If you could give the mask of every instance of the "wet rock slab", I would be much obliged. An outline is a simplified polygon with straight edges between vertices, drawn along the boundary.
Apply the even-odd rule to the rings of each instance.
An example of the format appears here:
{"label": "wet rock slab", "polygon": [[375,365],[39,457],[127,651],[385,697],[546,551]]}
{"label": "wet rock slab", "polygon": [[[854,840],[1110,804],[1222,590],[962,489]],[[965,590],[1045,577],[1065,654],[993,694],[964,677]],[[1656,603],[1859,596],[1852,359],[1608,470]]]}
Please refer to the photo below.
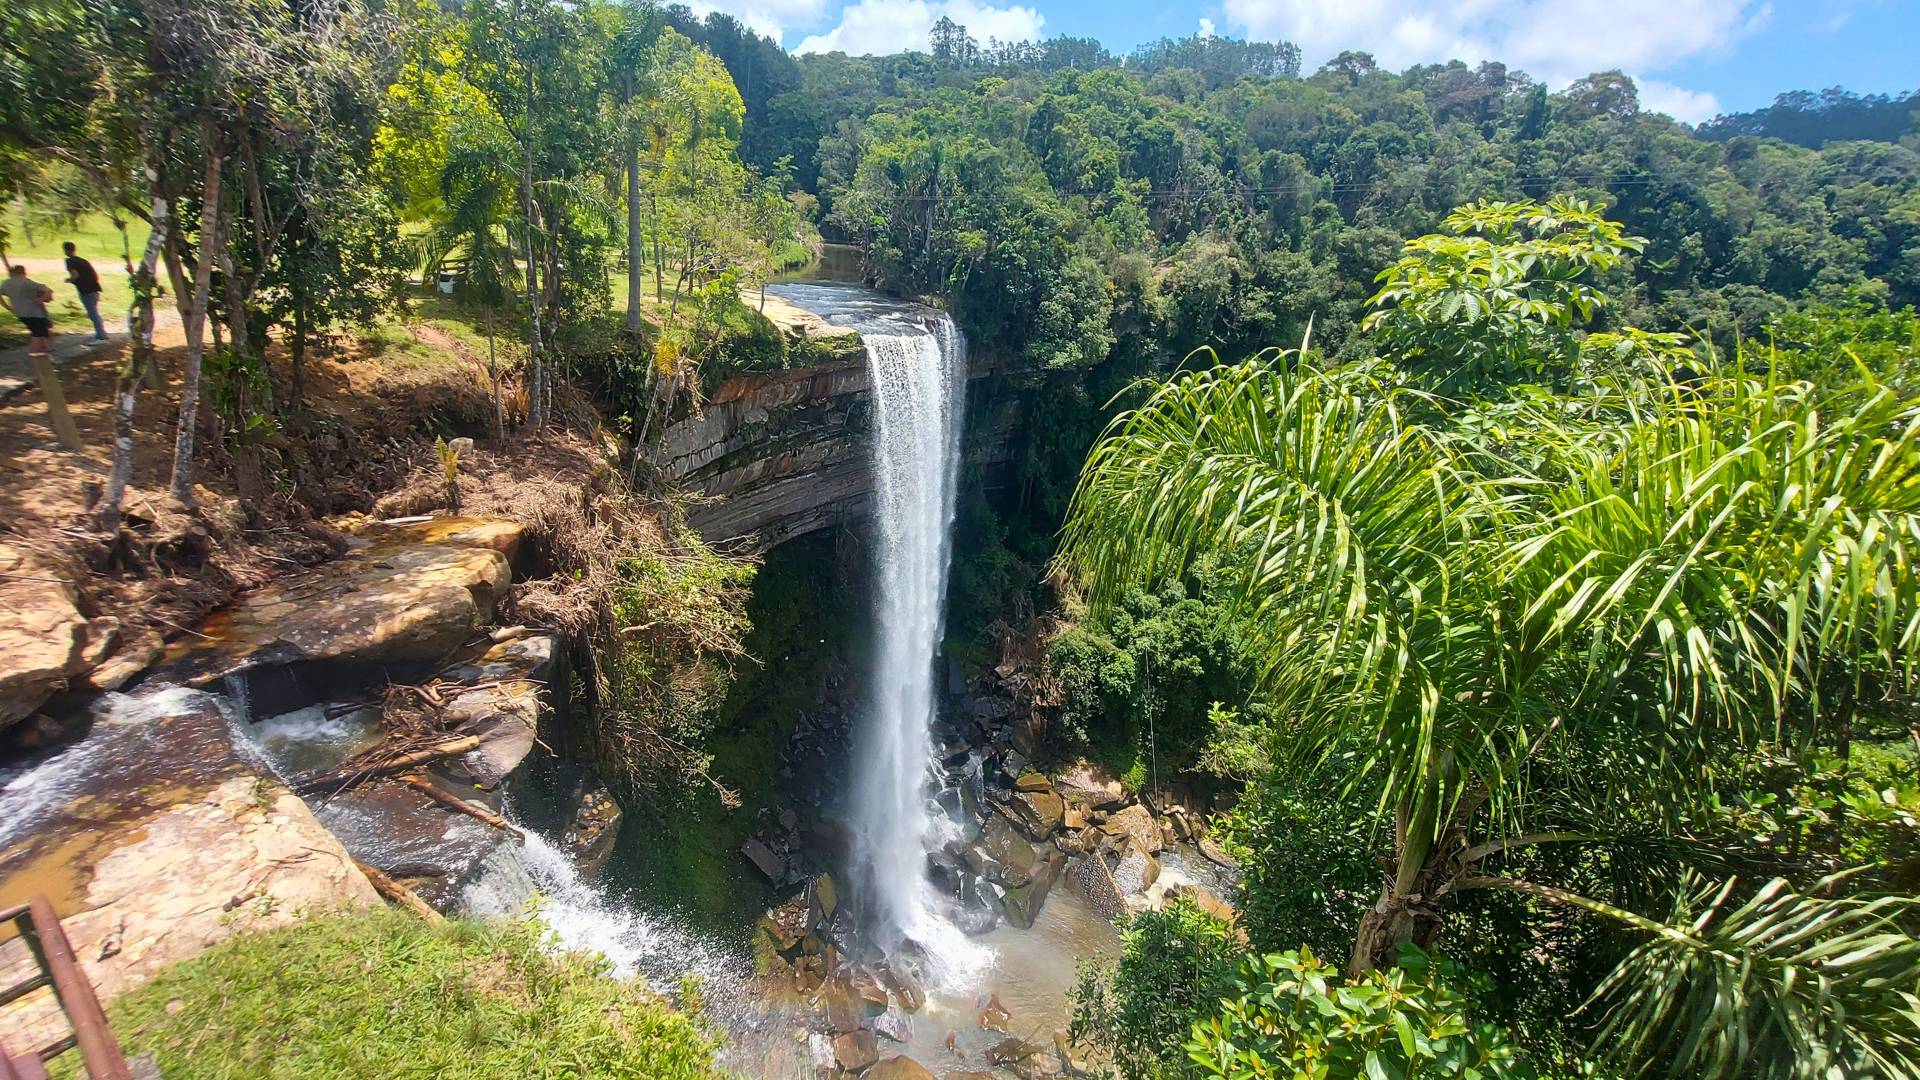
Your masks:
{"label": "wet rock slab", "polygon": [[[334,794],[323,793],[310,797],[316,816],[338,837],[354,857],[408,884],[435,908],[449,909],[456,905],[463,887],[474,879],[496,848],[512,839],[502,830],[450,809],[396,780],[381,779]],[[447,794],[498,813],[501,805],[492,790],[519,766],[532,748],[558,641],[551,633],[509,631],[478,656],[443,668],[434,675],[434,683],[469,686],[445,692],[447,706],[439,715],[451,734],[478,735],[483,741],[475,751],[425,772],[430,781]],[[342,743],[317,772],[337,766],[352,748]]]}
{"label": "wet rock slab", "polygon": [[83,737],[49,754],[0,770],[0,907],[46,893],[61,916],[80,960],[104,999],[134,988],[160,969],[240,932],[280,925],[317,910],[374,903],[377,897],[340,844],[290,791],[234,749],[226,719],[211,696],[181,687],[133,695],[107,694]]}
{"label": "wet rock slab", "polygon": [[288,576],[212,615],[195,636],[176,644],[162,659],[154,677],[203,687],[228,675],[262,666],[307,663],[339,670],[440,662],[492,619],[495,605],[511,580],[511,562],[522,541],[521,526],[505,519],[449,517],[373,525],[356,538],[356,548],[338,560]]}

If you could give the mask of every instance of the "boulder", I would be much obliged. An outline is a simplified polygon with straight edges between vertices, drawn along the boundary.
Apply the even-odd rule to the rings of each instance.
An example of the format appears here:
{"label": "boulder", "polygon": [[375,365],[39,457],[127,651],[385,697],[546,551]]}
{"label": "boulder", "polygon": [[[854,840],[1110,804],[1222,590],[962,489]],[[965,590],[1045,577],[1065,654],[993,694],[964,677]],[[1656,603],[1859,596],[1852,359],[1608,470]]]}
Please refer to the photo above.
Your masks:
{"label": "boulder", "polygon": [[1077,833],[1089,826],[1086,814],[1080,807],[1070,804],[1064,809],[1063,820],[1063,828]]}
{"label": "boulder", "polygon": [[851,1073],[856,1073],[869,1068],[878,1061],[877,1037],[873,1031],[857,1030],[838,1035],[833,1041],[833,1058],[838,1067]]}
{"label": "boulder", "polygon": [[491,790],[515,770],[532,749],[542,709],[541,694],[550,677],[558,645],[558,635],[510,627],[511,632],[476,659],[444,668],[433,677],[441,682],[462,684],[471,688],[450,693],[440,719],[449,729],[481,737],[481,746],[460,759],[480,788]]}
{"label": "boulder", "polygon": [[741,852],[776,888],[786,879],[787,867],[784,859],[770,848],[768,844],[757,838],[750,838],[742,845]]}
{"label": "boulder", "polygon": [[1041,1049],[1017,1037],[1010,1037],[990,1047],[984,1052],[988,1063],[997,1067],[1009,1067],[1030,1057],[1043,1053]]}
{"label": "boulder", "polygon": [[1063,825],[1065,804],[1060,796],[1050,791],[1016,791],[1005,808],[1026,835],[1035,840],[1046,840]]}
{"label": "boulder", "polygon": [[160,673],[170,679],[202,687],[255,666],[300,661],[334,668],[359,669],[437,662],[492,620],[496,603],[511,581],[510,556],[519,547],[522,530],[517,523],[500,519],[434,518],[405,524],[374,527],[359,540],[360,547],[337,560],[287,576],[217,612],[199,628],[202,635],[178,642],[161,660]]}
{"label": "boulder", "polygon": [[839,976],[827,978],[814,998],[814,1006],[825,1014],[828,1025],[834,1032],[843,1033],[857,1031],[862,1028],[864,1018],[857,999]]}
{"label": "boulder", "polygon": [[1015,790],[1023,792],[1053,792],[1054,788],[1050,781],[1041,773],[1034,771],[1027,771],[1018,775],[1014,782]]}
{"label": "boulder", "polygon": [[99,691],[118,690],[156,661],[164,653],[165,645],[159,635],[148,630],[129,637],[123,633],[120,647],[84,676],[84,682],[90,688]]}
{"label": "boulder", "polygon": [[1099,826],[1102,833],[1111,838],[1118,839],[1130,837],[1151,855],[1164,850],[1165,844],[1161,829],[1147,808],[1138,804],[1132,804],[1110,814],[1107,821]]}
{"label": "boulder", "polygon": [[1010,1013],[1004,1008],[995,992],[980,1009],[978,1013],[978,1024],[982,1029],[1006,1032],[1011,1019]]}
{"label": "boulder", "polygon": [[1237,863],[1218,843],[1208,836],[1202,836],[1196,846],[1204,858],[1213,863],[1227,869],[1237,869]]}
{"label": "boulder", "polygon": [[1010,888],[1025,885],[1031,880],[1033,870],[1040,860],[1032,845],[1020,835],[1006,817],[994,813],[988,817],[978,847],[972,850],[975,857],[968,861],[976,872]]}
{"label": "boulder", "polygon": [[[761,926],[780,952],[789,953],[799,947],[809,932],[808,907],[803,897],[795,896],[768,910],[762,919]],[[749,840],[749,846],[758,842]]]}
{"label": "boulder", "polygon": [[925,992],[923,983],[915,973],[896,962],[882,969],[880,973],[881,982],[889,989],[902,1009],[909,1013],[918,1011],[925,1004]]}
{"label": "boulder", "polygon": [[904,1011],[890,1009],[873,1019],[873,1029],[877,1034],[897,1043],[905,1044],[911,1040],[913,1029],[912,1020]]}
{"label": "boulder", "polygon": [[809,1033],[806,1043],[809,1061],[815,1076],[827,1075],[835,1066],[832,1036],[819,1032]]}
{"label": "boulder", "polygon": [[[1239,926],[1240,913],[1234,906],[1203,885],[1190,882],[1181,882],[1168,889],[1165,895],[1168,901],[1184,897],[1212,917],[1235,926]],[[1245,931],[1241,929],[1240,937],[1245,940]]]}
{"label": "boulder", "polygon": [[1013,1064],[1010,1069],[1019,1080],[1043,1080],[1043,1078],[1063,1076],[1064,1069],[1058,1058],[1053,1054],[1042,1051],[1029,1056]]}
{"label": "boulder", "polygon": [[834,880],[829,874],[821,873],[808,882],[805,893],[809,907],[811,928],[817,928],[831,923],[837,911],[837,887]]}
{"label": "boulder", "polygon": [[1124,841],[1119,859],[1112,869],[1112,879],[1122,896],[1129,896],[1145,892],[1158,878],[1161,868],[1156,858],[1141,845],[1137,839],[1129,837]]}
{"label": "boulder", "polygon": [[1110,869],[1100,855],[1095,854],[1075,858],[1068,867],[1067,877],[1095,913],[1104,919],[1111,920],[1126,912],[1127,906]]}
{"label": "boulder", "polygon": [[1083,759],[1077,762],[1054,778],[1054,788],[1067,801],[1095,809],[1109,809],[1118,807],[1126,801],[1126,790],[1116,777],[1103,767]]}
{"label": "boulder", "polygon": [[862,969],[853,973],[848,979],[848,984],[854,997],[864,1013],[869,1017],[877,1016],[886,1011],[889,1006],[888,992],[882,987],[872,970]]}
{"label": "boulder", "polygon": [[28,717],[70,678],[87,668],[88,624],[78,610],[78,591],[57,568],[43,563],[18,546],[0,544],[0,729]]}
{"label": "boulder", "polygon": [[1057,850],[1049,853],[1047,859],[1036,867],[1029,883],[1018,888],[1010,888],[1001,900],[1010,921],[1023,929],[1031,927],[1046,898],[1065,865],[1066,854]]}
{"label": "boulder", "polygon": [[991,1073],[973,1070],[960,1070],[945,1073],[942,1080],[999,1080]]}
{"label": "boulder", "polygon": [[883,1060],[871,1068],[865,1075],[868,1080],[935,1080],[934,1075],[914,1059],[903,1056],[896,1056]]}

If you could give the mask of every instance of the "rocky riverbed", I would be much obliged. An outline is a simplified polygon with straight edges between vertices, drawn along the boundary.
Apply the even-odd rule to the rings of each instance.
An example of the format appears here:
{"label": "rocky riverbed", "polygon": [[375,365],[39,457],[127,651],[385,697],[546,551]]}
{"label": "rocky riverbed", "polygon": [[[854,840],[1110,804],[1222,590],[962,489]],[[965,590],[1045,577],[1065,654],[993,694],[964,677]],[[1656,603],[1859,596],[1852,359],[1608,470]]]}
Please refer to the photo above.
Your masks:
{"label": "rocky riverbed", "polygon": [[[1112,919],[1184,897],[1231,921],[1232,861],[1207,834],[1198,800],[1183,788],[1145,799],[1084,759],[1044,770],[1035,765],[1030,710],[990,671],[978,687],[949,695],[936,733],[941,747],[939,802],[954,827],[950,839],[928,855],[928,875],[948,899],[956,924],[977,942],[987,962],[967,980],[945,983],[927,973],[919,955],[877,956],[862,936],[855,904],[830,868],[844,864],[844,845],[832,816],[786,809],[746,843],[740,855],[789,895],[762,918],[753,941],[767,995],[791,1002],[793,1019],[805,1033],[811,1070],[820,1077],[943,1075],[950,1080],[1011,1076],[1026,1079],[1083,1072],[1083,1052],[1068,1042],[1068,995],[1080,961],[1112,959],[1119,949]],[[828,707],[801,723],[783,756],[787,776],[819,775],[809,767],[844,743],[849,717]],[[834,806],[824,786],[809,807]]]}

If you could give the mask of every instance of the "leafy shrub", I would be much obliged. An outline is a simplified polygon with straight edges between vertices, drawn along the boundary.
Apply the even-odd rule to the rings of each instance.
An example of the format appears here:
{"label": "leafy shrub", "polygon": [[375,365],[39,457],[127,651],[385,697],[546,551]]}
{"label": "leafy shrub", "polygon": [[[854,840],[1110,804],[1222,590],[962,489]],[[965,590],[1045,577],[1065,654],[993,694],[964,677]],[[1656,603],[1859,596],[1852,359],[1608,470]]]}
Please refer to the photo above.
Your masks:
{"label": "leafy shrub", "polygon": [[1464,974],[1456,964],[1405,945],[1396,967],[1372,971],[1349,983],[1308,949],[1249,957],[1219,1014],[1196,1024],[1186,1048],[1203,1075],[1243,1080],[1270,1077],[1344,1078],[1364,1076],[1376,1080],[1411,1077],[1518,1078],[1536,1076],[1501,1027],[1472,1019]]}
{"label": "leafy shrub", "polygon": [[1074,1040],[1094,1047],[1113,1060],[1125,1080],[1154,1080],[1191,1074],[1185,1047],[1195,1021],[1216,1012],[1222,999],[1234,993],[1237,969],[1244,949],[1230,927],[1182,898],[1160,911],[1146,911],[1132,916],[1121,930],[1122,956],[1111,971],[1083,964],[1078,983],[1069,995],[1075,1010],[1070,1032]]}
{"label": "leafy shrub", "polygon": [[[1216,704],[1249,702],[1253,678],[1241,656],[1224,604],[1203,586],[1192,588],[1176,583],[1158,593],[1130,590],[1106,619],[1073,626],[1055,638],[1049,652],[1049,672],[1066,694],[1061,716],[1062,734],[1075,749],[1090,753],[1120,771],[1156,752],[1162,771],[1190,767],[1198,761],[1213,731]],[[1258,712],[1256,702],[1241,707]]]}

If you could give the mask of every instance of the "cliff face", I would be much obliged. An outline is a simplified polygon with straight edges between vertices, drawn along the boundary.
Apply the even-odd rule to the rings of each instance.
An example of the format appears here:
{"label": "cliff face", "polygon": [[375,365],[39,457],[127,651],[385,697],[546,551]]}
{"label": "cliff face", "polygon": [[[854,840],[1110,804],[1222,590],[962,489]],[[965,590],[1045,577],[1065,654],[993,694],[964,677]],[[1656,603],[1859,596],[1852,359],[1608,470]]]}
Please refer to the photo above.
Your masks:
{"label": "cliff face", "polygon": [[736,376],[722,385],[700,411],[670,426],[665,433],[661,465],[686,489],[708,496],[710,500],[689,510],[689,523],[711,542],[756,534],[768,545],[862,516],[870,503],[871,479],[865,441],[869,427],[870,391],[863,350],[855,339],[828,364],[784,371]]}
{"label": "cliff face", "polygon": [[[689,510],[688,523],[710,542],[754,536],[765,546],[863,517],[870,511],[873,486],[870,455],[871,397],[864,349],[856,338],[836,329],[844,341],[825,363],[783,371],[740,375],[723,384],[698,413],[679,420],[664,432],[661,467],[685,489],[710,498]],[[1010,397],[997,391],[996,364],[976,353],[970,359],[966,453],[970,465],[1000,461],[1006,458],[1004,433],[1012,421]]]}

